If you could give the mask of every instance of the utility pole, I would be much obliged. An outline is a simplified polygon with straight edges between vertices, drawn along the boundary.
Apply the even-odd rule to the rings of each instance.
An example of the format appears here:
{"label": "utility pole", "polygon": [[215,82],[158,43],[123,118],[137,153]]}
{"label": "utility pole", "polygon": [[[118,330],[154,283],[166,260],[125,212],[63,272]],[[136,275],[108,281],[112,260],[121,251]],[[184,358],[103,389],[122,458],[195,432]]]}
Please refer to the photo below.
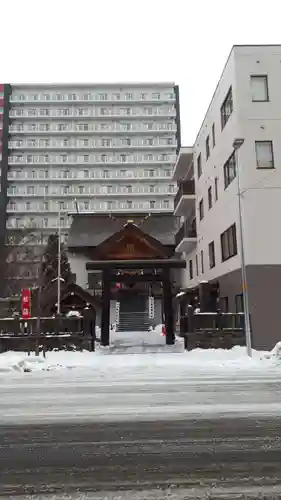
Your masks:
{"label": "utility pole", "polygon": [[242,205],[241,202],[240,175],[240,169],[238,157],[238,151],[244,143],[244,139],[240,138],[233,141],[233,147],[235,152],[236,166],[237,188],[238,203],[239,221],[239,229],[240,245],[241,261],[242,289],[244,310],[245,326],[246,345],[248,357],[252,357],[251,325],[250,320],[249,303],[247,283],[247,276],[245,258],[244,238],[243,229]]}
{"label": "utility pole", "polygon": [[61,213],[60,208],[59,206],[58,215],[58,262],[57,283],[57,315],[60,315],[61,309],[60,310],[61,294]]}

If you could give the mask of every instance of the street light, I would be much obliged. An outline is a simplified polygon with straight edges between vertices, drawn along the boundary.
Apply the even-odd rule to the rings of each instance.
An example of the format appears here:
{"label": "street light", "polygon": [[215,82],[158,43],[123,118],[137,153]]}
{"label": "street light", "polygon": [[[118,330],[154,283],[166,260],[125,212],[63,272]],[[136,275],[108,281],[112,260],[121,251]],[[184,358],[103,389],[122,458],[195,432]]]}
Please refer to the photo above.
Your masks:
{"label": "street light", "polygon": [[58,262],[57,283],[57,315],[59,316],[61,311],[60,307],[61,295],[61,212],[60,207],[59,205],[58,216]]}
{"label": "street light", "polygon": [[241,201],[240,178],[238,156],[238,151],[244,143],[244,138],[236,138],[233,143],[233,147],[236,157],[236,166],[237,188],[238,203],[239,221],[240,250],[241,254],[241,263],[242,285],[243,303],[244,307],[245,329],[246,343],[247,353],[249,357],[252,357],[251,332],[249,305],[248,291],[247,284],[247,277],[245,259],[244,242],[243,231],[242,210]]}

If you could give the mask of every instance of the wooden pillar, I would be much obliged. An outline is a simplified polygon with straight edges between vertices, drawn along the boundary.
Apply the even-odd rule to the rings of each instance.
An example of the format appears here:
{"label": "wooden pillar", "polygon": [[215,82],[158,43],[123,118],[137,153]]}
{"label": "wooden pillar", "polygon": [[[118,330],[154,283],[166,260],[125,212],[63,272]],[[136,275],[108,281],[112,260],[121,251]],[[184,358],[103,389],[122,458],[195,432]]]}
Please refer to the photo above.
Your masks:
{"label": "wooden pillar", "polygon": [[165,268],[163,271],[163,296],[164,312],[164,316],[166,332],[166,345],[173,345],[175,342],[174,325],[173,302],[171,283],[170,270]]}
{"label": "wooden pillar", "polygon": [[102,275],[102,295],[101,318],[101,346],[108,346],[110,342],[110,284],[110,275],[109,270],[103,270]]}

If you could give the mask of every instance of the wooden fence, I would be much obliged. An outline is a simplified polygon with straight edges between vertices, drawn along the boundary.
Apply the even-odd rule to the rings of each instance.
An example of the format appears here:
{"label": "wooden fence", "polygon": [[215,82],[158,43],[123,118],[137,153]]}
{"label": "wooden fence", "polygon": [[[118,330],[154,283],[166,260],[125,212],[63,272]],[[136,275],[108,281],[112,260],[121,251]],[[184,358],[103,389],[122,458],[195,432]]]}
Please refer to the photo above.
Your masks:
{"label": "wooden fence", "polygon": [[38,320],[36,317],[28,320],[23,320],[16,318],[0,318],[0,352],[4,352],[9,350],[20,351],[34,351],[36,352],[56,349],[61,350],[95,350],[95,343],[96,339],[95,332],[95,319],[55,317],[40,318],[40,332],[38,335]]}
{"label": "wooden fence", "polygon": [[229,349],[235,346],[244,346],[246,343],[245,334],[244,313],[210,313],[195,313],[192,307],[188,307],[187,315],[181,318],[180,327],[181,336],[183,336],[185,340],[185,349],[190,350],[197,348],[207,349],[210,348],[220,348]]}

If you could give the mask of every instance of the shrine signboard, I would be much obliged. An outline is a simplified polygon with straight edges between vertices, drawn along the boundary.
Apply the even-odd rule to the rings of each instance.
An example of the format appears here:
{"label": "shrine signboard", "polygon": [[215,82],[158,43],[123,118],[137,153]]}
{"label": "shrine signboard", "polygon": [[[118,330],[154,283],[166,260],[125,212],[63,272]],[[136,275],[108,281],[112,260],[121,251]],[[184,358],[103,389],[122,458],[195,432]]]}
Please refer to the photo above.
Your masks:
{"label": "shrine signboard", "polygon": [[30,318],[31,316],[31,294],[30,289],[24,289],[22,290],[21,299],[21,318],[25,320]]}

